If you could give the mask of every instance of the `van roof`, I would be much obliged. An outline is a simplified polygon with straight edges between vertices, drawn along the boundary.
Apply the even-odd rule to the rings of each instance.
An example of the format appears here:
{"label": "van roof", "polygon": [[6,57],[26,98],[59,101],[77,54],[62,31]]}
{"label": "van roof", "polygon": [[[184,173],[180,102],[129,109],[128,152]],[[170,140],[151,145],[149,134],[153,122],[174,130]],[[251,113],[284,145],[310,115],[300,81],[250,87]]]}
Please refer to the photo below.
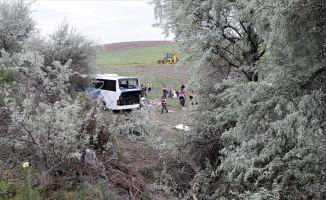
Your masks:
{"label": "van roof", "polygon": [[139,79],[136,77],[132,77],[120,76],[116,74],[95,74],[95,78],[104,79],[113,79],[115,80],[123,78],[135,78]]}
{"label": "van roof", "polygon": [[118,75],[116,74],[95,74],[95,77],[118,77]]}

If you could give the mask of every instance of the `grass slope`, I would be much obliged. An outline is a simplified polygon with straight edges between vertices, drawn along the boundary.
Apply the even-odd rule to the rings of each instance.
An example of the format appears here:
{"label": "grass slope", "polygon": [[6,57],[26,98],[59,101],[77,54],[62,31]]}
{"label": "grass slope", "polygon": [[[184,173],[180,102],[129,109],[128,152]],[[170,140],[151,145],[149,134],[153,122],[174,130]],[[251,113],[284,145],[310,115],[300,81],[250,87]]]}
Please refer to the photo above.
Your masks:
{"label": "grass slope", "polygon": [[158,45],[153,46],[136,48],[127,49],[123,50],[111,51],[105,51],[100,54],[98,58],[97,66],[101,69],[114,66],[122,66],[141,65],[145,65],[156,64],[157,60],[163,57],[163,54],[167,52],[178,52],[179,49],[172,43],[168,44]]}

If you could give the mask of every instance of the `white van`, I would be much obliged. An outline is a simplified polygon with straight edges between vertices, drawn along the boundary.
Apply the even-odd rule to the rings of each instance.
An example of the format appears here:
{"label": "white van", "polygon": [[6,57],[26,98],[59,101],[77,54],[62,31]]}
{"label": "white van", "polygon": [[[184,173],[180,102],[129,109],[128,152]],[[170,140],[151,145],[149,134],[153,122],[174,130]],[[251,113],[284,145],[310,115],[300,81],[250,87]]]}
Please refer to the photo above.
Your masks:
{"label": "white van", "polygon": [[106,108],[110,110],[123,110],[139,108],[140,106],[140,96],[141,92],[139,79],[136,77],[129,77],[119,76],[116,74],[97,74],[94,78],[94,87],[88,92],[92,95],[97,99],[97,103],[102,105]]}

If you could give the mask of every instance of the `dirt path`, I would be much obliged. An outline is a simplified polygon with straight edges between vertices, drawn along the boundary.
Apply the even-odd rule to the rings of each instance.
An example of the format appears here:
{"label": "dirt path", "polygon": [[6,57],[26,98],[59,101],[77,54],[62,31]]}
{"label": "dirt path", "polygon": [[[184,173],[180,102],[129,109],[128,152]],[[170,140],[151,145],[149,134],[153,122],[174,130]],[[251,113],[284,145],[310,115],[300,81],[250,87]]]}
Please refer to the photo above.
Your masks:
{"label": "dirt path", "polygon": [[[132,141],[128,139],[124,138],[118,138],[119,145],[123,148],[123,162],[128,169],[138,176],[134,177],[141,185],[148,189],[150,185],[154,183],[155,181],[159,181],[162,177],[161,173],[163,169],[163,163],[169,161],[172,157],[171,153],[171,149],[158,150],[154,150],[152,146],[145,140],[138,140]],[[170,108],[171,112],[161,114],[159,110],[156,111],[155,116],[155,120],[159,122],[159,131],[162,138],[162,143],[166,143],[168,145],[173,146],[178,136],[181,136],[181,132],[173,128],[176,124],[172,124],[173,118],[178,118],[178,116],[182,114],[183,111]],[[155,192],[151,191],[146,195],[149,195],[150,199],[161,199],[159,200],[170,199],[162,192]]]}

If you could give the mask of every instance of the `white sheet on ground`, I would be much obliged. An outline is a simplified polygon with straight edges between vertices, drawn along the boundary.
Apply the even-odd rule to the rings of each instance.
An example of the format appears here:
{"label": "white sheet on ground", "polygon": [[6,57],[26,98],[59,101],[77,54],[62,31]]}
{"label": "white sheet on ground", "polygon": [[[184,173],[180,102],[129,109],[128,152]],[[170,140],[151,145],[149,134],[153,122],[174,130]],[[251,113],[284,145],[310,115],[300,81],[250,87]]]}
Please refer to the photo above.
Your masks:
{"label": "white sheet on ground", "polygon": [[185,126],[182,124],[180,124],[173,127],[180,130],[189,131],[190,130],[189,126]]}

